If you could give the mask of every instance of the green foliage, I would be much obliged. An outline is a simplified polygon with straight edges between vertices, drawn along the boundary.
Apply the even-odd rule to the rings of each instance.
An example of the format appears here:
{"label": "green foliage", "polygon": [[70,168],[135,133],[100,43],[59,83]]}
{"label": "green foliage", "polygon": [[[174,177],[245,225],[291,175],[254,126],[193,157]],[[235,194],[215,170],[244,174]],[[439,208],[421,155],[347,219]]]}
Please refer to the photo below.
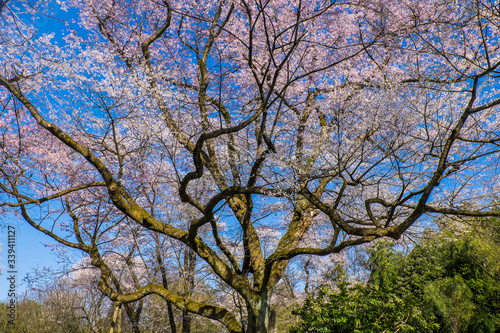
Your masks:
{"label": "green foliage", "polygon": [[471,291],[459,274],[452,277],[446,277],[442,279],[434,281],[425,287],[424,296],[424,301],[434,308],[434,311],[439,314],[452,329],[453,332],[458,332],[468,325],[474,314],[476,307],[472,301],[473,296]]}
{"label": "green foliage", "polygon": [[16,305],[16,318],[13,320],[8,316],[9,312],[5,304],[0,302],[0,332],[5,333],[23,333],[27,332],[48,333],[83,333],[87,331],[82,327],[81,322],[75,313],[61,311],[57,312],[49,310],[42,304],[32,300],[23,300]]}
{"label": "green foliage", "polygon": [[356,332],[410,332],[414,331],[407,323],[409,318],[415,315],[415,309],[411,305],[406,303],[397,295],[388,293],[376,287],[364,287],[360,285],[350,286],[344,283],[337,292],[329,289],[322,289],[317,297],[308,299],[302,308],[293,312],[301,317],[302,321],[290,331],[294,333],[303,332],[313,332],[318,333],[337,332],[341,333]]}
{"label": "green foliage", "polygon": [[432,235],[406,255],[397,251],[388,243],[380,242],[371,250],[370,257],[371,274],[368,284],[350,286],[344,279],[340,279],[335,290],[321,289],[315,297],[308,298],[303,307],[293,312],[300,317],[300,322],[290,331],[294,333],[305,332],[435,332],[493,333],[500,332],[500,253],[498,249],[500,238],[497,230],[498,220],[482,221],[473,225],[475,229],[459,233],[451,228],[445,228],[438,234]]}

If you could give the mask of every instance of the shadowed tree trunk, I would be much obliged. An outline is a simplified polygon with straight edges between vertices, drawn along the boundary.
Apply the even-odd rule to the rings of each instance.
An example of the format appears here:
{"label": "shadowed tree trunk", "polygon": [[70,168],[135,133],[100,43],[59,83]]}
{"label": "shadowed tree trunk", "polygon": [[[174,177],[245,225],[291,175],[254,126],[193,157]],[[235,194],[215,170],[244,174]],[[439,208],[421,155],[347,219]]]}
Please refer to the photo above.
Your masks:
{"label": "shadowed tree trunk", "polygon": [[[184,252],[184,296],[188,298],[191,296],[194,291],[195,285],[196,254],[192,249],[186,248]],[[183,310],[182,315],[182,333],[191,333],[192,314],[185,310]]]}
{"label": "shadowed tree trunk", "polygon": [[[161,253],[161,249],[159,237],[156,233],[154,236],[156,248],[156,258],[160,272],[162,280],[162,284],[165,289],[169,289],[168,284],[167,276],[163,260]],[[169,325],[172,333],[177,333],[177,329],[174,316],[172,302],[166,299],[168,317],[169,321]]]}

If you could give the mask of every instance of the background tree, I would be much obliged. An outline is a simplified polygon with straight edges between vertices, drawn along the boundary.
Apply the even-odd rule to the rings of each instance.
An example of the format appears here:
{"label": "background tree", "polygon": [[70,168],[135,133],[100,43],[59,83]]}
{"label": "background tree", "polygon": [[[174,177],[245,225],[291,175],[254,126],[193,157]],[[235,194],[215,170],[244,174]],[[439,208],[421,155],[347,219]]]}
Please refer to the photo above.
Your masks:
{"label": "background tree", "polygon": [[18,297],[16,307],[16,317],[13,324],[9,323],[8,312],[5,304],[2,304],[0,316],[0,328],[2,332],[11,333],[36,332],[47,333],[51,332],[58,333],[68,332],[81,333],[92,332],[99,333],[108,331],[110,326],[104,315],[99,322],[91,322],[92,317],[88,310],[96,305],[85,303],[82,293],[78,290],[72,289],[69,284],[60,281],[57,283],[52,283],[45,285],[45,289],[40,289],[34,292],[27,292],[23,295]]}
{"label": "background tree", "polygon": [[386,243],[378,243],[373,249],[370,255],[371,271],[370,279],[366,285],[358,284],[351,286],[343,279],[337,280],[337,289],[323,289],[318,291],[316,296],[308,298],[303,307],[294,312],[302,319],[291,331],[296,332],[354,332],[379,332],[384,331],[399,332],[497,332],[500,328],[499,286],[497,281],[500,276],[500,258],[496,249],[499,241],[498,220],[469,220],[458,222],[452,219],[443,219],[439,222],[443,229],[438,233],[429,233],[425,239],[406,255],[397,251]]}
{"label": "background tree", "polygon": [[[383,237],[397,238],[429,213],[484,217],[500,215],[490,208],[492,189],[498,181],[499,123],[496,114],[500,99],[497,90],[499,15],[496,3],[488,1],[280,1],[100,1],[63,2],[63,9],[78,11],[78,27],[70,25],[64,37],[46,36],[23,24],[16,12],[34,10],[22,3],[8,3],[2,9],[0,73],[1,101],[0,207],[12,209],[27,222],[65,246],[83,251],[100,272],[99,289],[113,301],[128,305],[154,293],[183,310],[221,322],[230,332],[266,332],[270,329],[272,295],[291,261],[303,256],[324,256]],[[215,278],[239,295],[246,309],[240,320],[221,303],[199,301],[156,280],[153,273],[124,288],[106,255],[108,251],[128,251],[134,229],[142,235],[157,233],[194,252]],[[134,250],[139,254],[155,246],[145,235]],[[474,202],[474,208],[462,209],[463,201]],[[277,242],[265,245],[271,231]]]}

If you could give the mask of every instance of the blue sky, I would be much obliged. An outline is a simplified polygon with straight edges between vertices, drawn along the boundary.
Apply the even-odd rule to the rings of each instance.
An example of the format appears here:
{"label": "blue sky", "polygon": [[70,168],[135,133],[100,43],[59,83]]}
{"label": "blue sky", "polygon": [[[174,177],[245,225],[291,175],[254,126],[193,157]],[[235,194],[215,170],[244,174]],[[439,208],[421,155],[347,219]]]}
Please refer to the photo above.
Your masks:
{"label": "blue sky", "polygon": [[[26,283],[23,280],[27,274],[33,272],[34,269],[41,269],[44,267],[58,268],[57,257],[46,244],[53,244],[56,242],[51,238],[33,228],[26,222],[11,214],[4,216],[0,216],[0,241],[1,245],[0,256],[1,275],[0,276],[0,301],[5,301],[8,297],[7,292],[9,288],[9,283],[7,280],[7,245],[8,241],[7,234],[7,229],[9,225],[15,227],[16,231],[16,247],[17,291],[18,295],[23,293],[27,287]],[[55,33],[54,40],[59,42],[60,45],[64,43],[62,39],[62,31],[65,26],[65,21],[72,21],[75,17],[75,13],[69,13],[62,11],[55,0],[30,0],[31,5],[41,5],[44,12],[52,16],[56,16],[58,19],[51,18],[40,13],[34,16],[22,15],[18,16],[27,24],[32,25],[38,30],[39,35],[47,33]],[[7,5],[13,9],[19,7],[20,1],[16,0],[10,0]]]}
{"label": "blue sky", "polygon": [[44,267],[57,267],[56,256],[45,244],[53,244],[54,242],[51,238],[33,228],[26,222],[17,218],[10,213],[9,215],[0,217],[0,237],[1,249],[0,254],[1,258],[0,262],[2,275],[0,275],[0,301],[6,300],[9,283],[7,280],[7,242],[8,244],[7,232],[8,226],[14,226],[16,233],[16,238],[15,247],[16,253],[17,285],[17,293],[20,294],[26,290],[26,284],[22,280],[25,276],[36,268],[42,269]]}

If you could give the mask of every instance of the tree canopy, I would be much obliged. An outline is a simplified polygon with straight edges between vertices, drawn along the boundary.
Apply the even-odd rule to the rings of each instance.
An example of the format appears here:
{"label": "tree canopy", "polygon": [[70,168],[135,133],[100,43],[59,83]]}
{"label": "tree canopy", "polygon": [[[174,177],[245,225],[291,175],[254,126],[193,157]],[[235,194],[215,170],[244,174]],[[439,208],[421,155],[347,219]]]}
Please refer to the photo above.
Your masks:
{"label": "tree canopy", "polygon": [[[499,103],[498,85],[500,16],[496,1],[392,0],[375,1],[309,0],[230,1],[71,0],[61,3],[62,10],[78,17],[69,21],[63,35],[41,34],[21,18],[44,9],[24,2],[0,2],[0,103],[0,211],[10,210],[62,245],[82,251],[100,274],[98,288],[114,302],[129,304],[154,293],[184,311],[216,320],[232,332],[267,332],[273,321],[271,299],[290,262],[305,256],[326,256],[383,237],[398,239],[411,227],[432,214],[481,217],[500,215],[491,208],[491,195],[498,183]],[[198,266],[239,300],[240,312],[230,308],[225,301],[200,299],[170,287],[164,267],[186,249]],[[115,254],[142,262],[144,273],[124,286],[111,259]]]}

